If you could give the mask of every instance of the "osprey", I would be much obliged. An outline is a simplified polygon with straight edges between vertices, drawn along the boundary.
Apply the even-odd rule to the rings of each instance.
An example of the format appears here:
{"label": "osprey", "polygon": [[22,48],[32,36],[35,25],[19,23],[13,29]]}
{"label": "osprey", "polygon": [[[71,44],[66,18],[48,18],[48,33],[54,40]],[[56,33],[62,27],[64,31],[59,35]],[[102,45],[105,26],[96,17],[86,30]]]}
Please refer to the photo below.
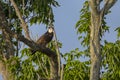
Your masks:
{"label": "osprey", "polygon": [[[54,28],[52,27],[48,27],[48,28],[47,32],[42,35],[36,42],[38,44],[42,46],[46,47],[47,44],[52,40],[54,33]],[[31,49],[30,51],[31,51],[33,55],[36,51]]]}

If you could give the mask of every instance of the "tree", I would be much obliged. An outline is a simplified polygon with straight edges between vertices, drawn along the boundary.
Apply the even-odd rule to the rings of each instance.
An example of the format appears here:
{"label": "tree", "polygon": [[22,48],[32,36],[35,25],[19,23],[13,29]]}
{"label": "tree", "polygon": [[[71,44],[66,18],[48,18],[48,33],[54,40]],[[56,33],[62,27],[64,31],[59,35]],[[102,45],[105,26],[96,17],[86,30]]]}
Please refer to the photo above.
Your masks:
{"label": "tree", "polygon": [[[1,31],[0,36],[0,72],[4,78],[4,80],[30,80],[49,79],[58,80],[62,79],[67,80],[77,80],[75,79],[84,80],[97,80],[101,79],[102,80],[111,79],[116,80],[120,78],[119,71],[119,67],[120,57],[119,52],[120,54],[120,41],[118,40],[114,43],[109,42],[105,41],[103,46],[100,42],[104,33],[109,30],[109,28],[106,24],[105,19],[105,15],[109,14],[109,9],[115,4],[117,0],[104,0],[105,1],[103,7],[101,7],[102,3],[103,0],[90,0],[86,0],[81,11],[80,19],[77,23],[76,25],[77,31],[80,35],[79,39],[83,38],[81,43],[85,48],[85,50],[81,51],[77,48],[63,55],[61,53],[61,55],[65,60],[66,64],[63,65],[61,70],[60,57],[59,50],[58,48],[62,46],[61,43],[60,43],[56,41],[52,41],[48,46],[49,47],[44,47],[39,45],[31,39],[29,32],[29,26],[33,24],[39,23],[43,23],[47,26],[51,26],[52,23],[53,25],[54,19],[54,15],[52,9],[52,7],[56,7],[60,5],[54,0],[19,0],[21,1],[15,0],[6,1],[8,0],[3,0],[1,1],[0,2],[0,27]],[[20,51],[18,47],[18,45],[19,41],[25,44],[31,48],[37,51],[34,55],[31,55],[31,53],[28,48],[25,48]],[[118,31],[118,38],[120,35],[120,29],[119,27],[115,30]],[[81,58],[87,58],[87,60],[82,62]],[[105,71],[100,72],[101,68],[105,69],[103,70]],[[86,36],[84,36],[80,34],[84,34]],[[60,75],[60,70],[62,74]],[[24,34],[21,32],[24,31]]]}
{"label": "tree", "polygon": [[[87,36],[84,38],[83,43],[83,44],[87,45],[90,49],[91,66],[90,73],[90,80],[99,80],[100,78],[100,70],[102,58],[101,46],[100,42],[103,32],[106,31],[107,27],[107,26],[104,25],[106,24],[104,20],[105,16],[109,11],[110,8],[115,4],[117,0],[105,0],[104,3],[103,7],[100,6],[100,5],[103,0],[88,0],[90,1],[86,1],[85,5],[82,10],[81,10],[83,14],[81,14],[81,19],[83,20],[78,21],[77,26],[79,33],[87,32]],[[84,9],[85,8],[87,9]]]}
{"label": "tree", "polygon": [[[16,70],[15,73],[17,74],[20,68],[20,70],[22,70],[20,66],[27,68],[26,65],[25,66],[26,62],[27,62],[31,60],[31,58],[27,58],[29,59],[25,61],[23,61],[23,64],[19,64],[21,63],[21,60],[18,55],[19,50],[17,50],[18,48],[17,42],[20,41],[22,42],[33,49],[37,51],[39,51],[43,54],[48,56],[50,61],[50,70],[51,68],[50,75],[49,79],[53,79],[55,80],[59,78],[58,69],[59,68],[58,63],[57,56],[56,52],[55,52],[48,48],[44,47],[41,46],[35,43],[31,38],[29,32],[29,26],[27,23],[27,21],[31,23],[31,25],[35,23],[43,23],[47,25],[47,26],[52,23],[54,22],[54,16],[52,10],[52,6],[56,7],[60,5],[54,0],[47,1],[45,0],[21,0],[19,1],[15,0],[6,1],[2,0],[1,2],[0,0],[0,19],[1,37],[1,53],[0,68],[0,72],[3,76],[4,80],[8,80],[9,79],[13,80],[14,78],[16,79],[18,78],[15,78],[11,70]],[[35,72],[33,67],[28,67],[28,69],[29,69]],[[27,65],[33,66],[33,62],[29,62],[29,64]],[[20,73],[18,77],[21,77],[22,73]],[[22,33],[23,30],[25,34],[25,37]],[[14,68],[10,67],[10,69],[9,70],[9,66],[14,66]],[[21,78],[25,80],[28,79],[28,77],[26,78]],[[31,74],[30,73],[29,77],[30,79]],[[24,74],[23,76],[25,76]],[[33,77],[33,74],[32,75]]]}
{"label": "tree", "polygon": [[90,0],[91,14],[91,18],[90,33],[90,48],[91,62],[90,80],[99,80],[100,76],[100,66],[102,58],[101,56],[100,43],[100,30],[102,26],[102,21],[104,17],[104,16],[108,11],[116,2],[118,0],[106,0],[105,3],[104,7],[100,10],[100,6],[101,0],[95,0],[97,1],[93,0]]}

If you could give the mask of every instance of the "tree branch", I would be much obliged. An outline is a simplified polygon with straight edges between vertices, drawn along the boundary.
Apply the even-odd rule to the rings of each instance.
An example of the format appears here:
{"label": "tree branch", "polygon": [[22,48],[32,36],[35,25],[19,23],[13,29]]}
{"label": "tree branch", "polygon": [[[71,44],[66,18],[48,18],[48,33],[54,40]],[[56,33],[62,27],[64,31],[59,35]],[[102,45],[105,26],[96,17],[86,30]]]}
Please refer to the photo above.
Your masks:
{"label": "tree branch", "polygon": [[111,7],[118,1],[116,0],[106,0],[104,7],[101,9],[101,14],[103,17],[105,13],[106,14]]}
{"label": "tree branch", "polygon": [[16,14],[20,20],[22,24],[22,28],[24,29],[25,35],[27,39],[31,40],[29,33],[28,25],[27,25],[22,17],[22,15],[19,10],[15,2],[13,1],[15,0],[10,0],[10,1],[12,4],[15,10]]}
{"label": "tree branch", "polygon": [[[54,30],[55,42],[55,46],[57,55],[58,63],[58,75],[60,79],[61,75],[60,77],[61,72],[61,64],[60,51],[58,45],[57,41],[58,43],[56,32],[54,28]],[[53,24],[51,25],[49,26],[53,26],[55,28]]]}
{"label": "tree branch", "polygon": [[26,38],[22,35],[20,35],[10,30],[9,27],[5,27],[7,26],[7,23],[1,24],[1,21],[0,24],[1,25],[3,26],[0,26],[3,30],[4,28],[6,32],[10,34],[10,36],[14,37],[15,38],[29,46],[31,48],[37,51],[39,51],[43,53],[49,57],[55,58],[56,57],[57,57],[56,53],[52,51],[48,48],[42,46]]}

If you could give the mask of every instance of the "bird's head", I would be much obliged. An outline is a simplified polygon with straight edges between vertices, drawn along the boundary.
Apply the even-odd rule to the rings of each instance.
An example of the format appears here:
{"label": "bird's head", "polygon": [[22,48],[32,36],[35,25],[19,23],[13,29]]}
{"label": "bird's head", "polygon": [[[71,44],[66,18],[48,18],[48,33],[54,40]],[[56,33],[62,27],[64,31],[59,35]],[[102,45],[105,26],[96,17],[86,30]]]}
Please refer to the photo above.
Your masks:
{"label": "bird's head", "polygon": [[54,32],[54,28],[52,27],[48,27],[48,32],[50,33]]}

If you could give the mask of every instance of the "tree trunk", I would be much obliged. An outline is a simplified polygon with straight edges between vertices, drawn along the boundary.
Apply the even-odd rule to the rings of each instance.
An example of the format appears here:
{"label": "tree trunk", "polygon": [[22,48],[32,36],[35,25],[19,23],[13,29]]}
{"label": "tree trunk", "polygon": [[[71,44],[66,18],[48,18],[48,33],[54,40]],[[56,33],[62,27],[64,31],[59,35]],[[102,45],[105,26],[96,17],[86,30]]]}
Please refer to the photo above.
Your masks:
{"label": "tree trunk", "polygon": [[90,48],[91,62],[90,76],[90,80],[99,80],[100,76],[100,70],[101,58],[100,43],[100,29],[101,21],[99,15],[96,15],[96,16],[92,14],[91,15],[91,21],[90,32],[91,30],[90,37]]}
{"label": "tree trunk", "polygon": [[53,80],[59,80],[58,73],[58,66],[57,55],[56,57],[52,56],[51,58],[50,56],[50,79]]}
{"label": "tree trunk", "polygon": [[2,61],[0,61],[0,72],[3,78],[3,80],[12,80],[10,77],[10,75],[5,63]]}
{"label": "tree trunk", "polygon": [[4,45],[5,46],[2,50],[6,49],[5,50],[6,58],[8,59],[14,56],[14,49],[11,36],[8,34],[10,33],[8,33],[3,29],[2,28],[2,33],[3,37],[2,38],[4,41],[5,42]]}

